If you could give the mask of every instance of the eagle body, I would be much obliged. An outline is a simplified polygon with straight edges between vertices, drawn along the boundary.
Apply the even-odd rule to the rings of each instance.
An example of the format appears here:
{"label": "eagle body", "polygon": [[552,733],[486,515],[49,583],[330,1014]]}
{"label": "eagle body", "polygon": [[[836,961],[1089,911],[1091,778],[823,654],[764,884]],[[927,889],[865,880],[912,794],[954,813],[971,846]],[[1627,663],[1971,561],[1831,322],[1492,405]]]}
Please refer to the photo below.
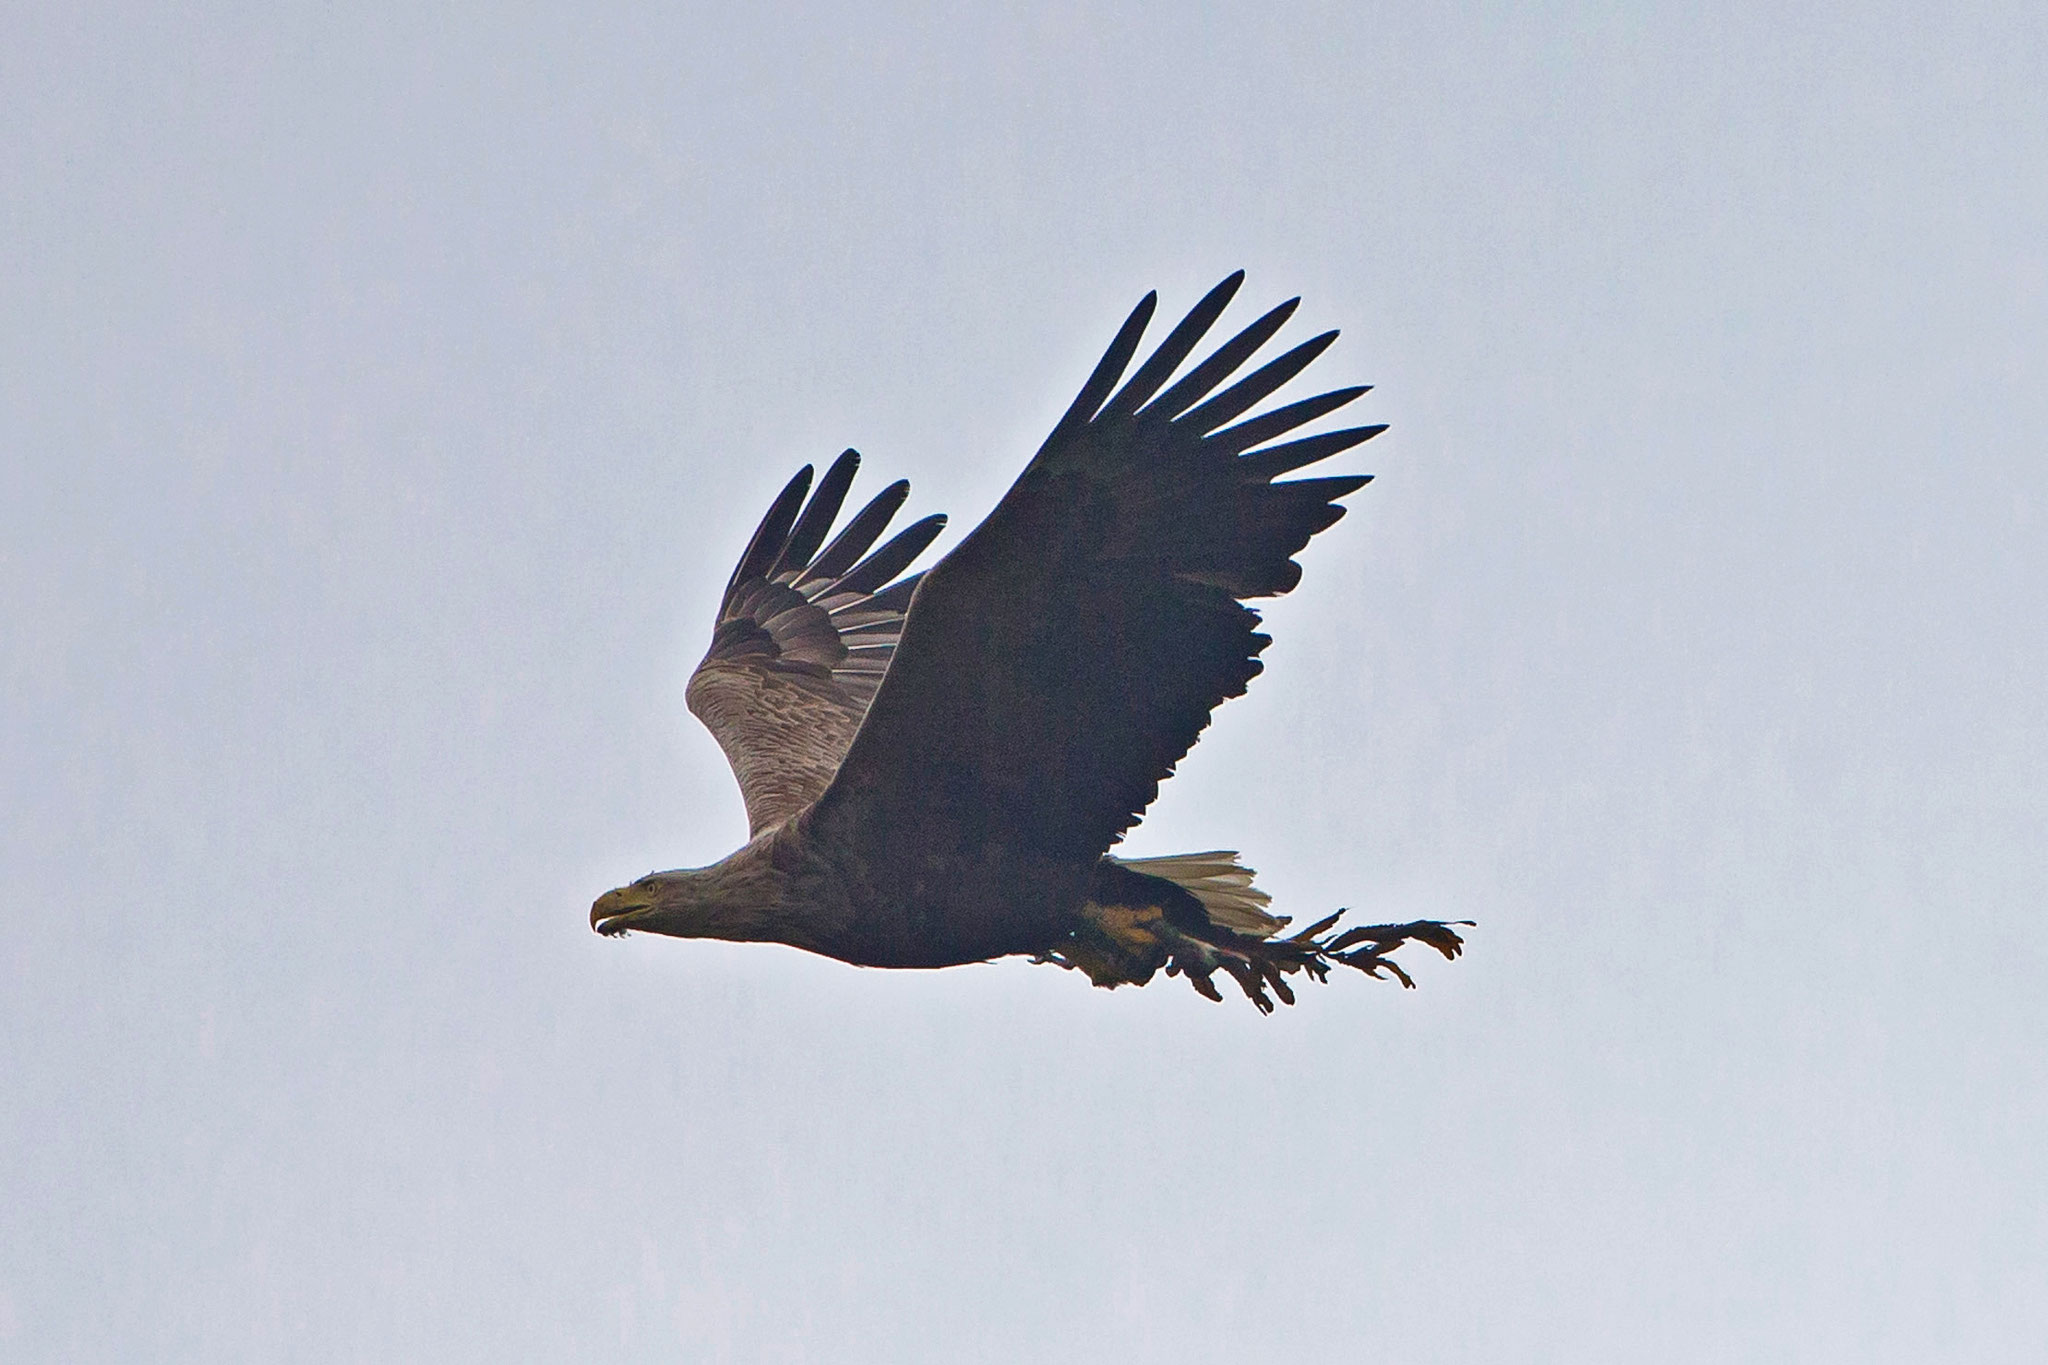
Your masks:
{"label": "eagle body", "polygon": [[654,874],[643,880],[661,889],[666,913],[647,913],[630,928],[685,936],[781,943],[864,967],[941,968],[1024,954],[1047,958],[1099,927],[1105,914],[1153,912],[1191,934],[1211,928],[1201,900],[1185,887],[1106,856],[1090,867],[1009,856],[1000,847],[933,855],[881,882],[836,851],[831,841],[812,838],[801,815],[759,836],[722,861],[705,868]]}
{"label": "eagle body", "polygon": [[1015,860],[994,852],[983,856],[933,854],[881,878],[831,843],[813,836],[804,817],[796,817],[707,868],[651,875],[667,904],[629,926],[658,933],[684,929],[684,936],[779,942],[865,967],[940,968],[1022,953],[1041,953],[1053,947],[1085,903],[1090,880],[1086,870]]}
{"label": "eagle body", "polygon": [[1324,980],[1333,964],[1412,982],[1387,954],[1415,938],[1454,958],[1462,942],[1451,926],[1431,921],[1336,928],[1336,914],[1290,936],[1232,852],[1128,860],[1111,854],[1225,700],[1245,693],[1267,640],[1246,600],[1288,592],[1301,577],[1293,556],[1344,514],[1336,500],[1369,481],[1359,474],[1276,481],[1379,434],[1378,425],[1279,439],[1367,392],[1346,388],[1244,416],[1316,358],[1337,334],[1313,337],[1223,388],[1293,313],[1298,300],[1279,305],[1177,376],[1242,282],[1241,272],[1212,290],[1126,380],[1156,299],[1141,301],[1050,436],[988,518],[929,570],[902,576],[945,524],[931,515],[871,550],[909,491],[893,483],[827,542],[859,461],[846,451],[813,490],[807,465],[773,502],[726,586],[710,649],[687,688],[687,702],[724,748],[746,801],[751,837],[745,848],[706,868],[655,873],[600,897],[590,914],[594,929],[784,943],[866,967],[943,967],[1019,954],[1085,972],[1097,985],[1142,984],[1163,968],[1215,999],[1214,975],[1228,974],[1262,1010],[1293,998],[1288,976]]}

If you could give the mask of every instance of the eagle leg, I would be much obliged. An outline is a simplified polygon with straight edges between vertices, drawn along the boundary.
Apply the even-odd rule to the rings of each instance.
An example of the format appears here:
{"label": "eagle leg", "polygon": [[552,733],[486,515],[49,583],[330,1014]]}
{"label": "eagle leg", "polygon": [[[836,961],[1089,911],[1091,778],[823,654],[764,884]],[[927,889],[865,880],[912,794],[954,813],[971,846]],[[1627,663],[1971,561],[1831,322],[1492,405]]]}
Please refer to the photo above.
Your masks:
{"label": "eagle leg", "polygon": [[1299,972],[1320,983],[1328,979],[1333,966],[1340,965],[1414,989],[1415,981],[1391,954],[1410,942],[1421,942],[1453,960],[1463,951],[1463,937],[1456,931],[1472,921],[1418,921],[1337,928],[1342,910],[1288,936],[1238,933],[1203,916],[1198,924],[1158,906],[1089,903],[1082,919],[1055,947],[1035,955],[1031,960],[1085,972],[1095,986],[1143,985],[1162,969],[1169,976],[1182,976],[1203,996],[1219,1003],[1223,997],[1214,979],[1218,971],[1230,977],[1261,1012],[1272,1013],[1278,1002],[1293,1005],[1296,997],[1288,978]]}
{"label": "eagle leg", "polygon": [[1094,985],[1110,989],[1125,984],[1143,986],[1169,959],[1169,951],[1161,933],[1168,928],[1158,906],[1090,906],[1087,918],[1051,950],[1036,955],[1030,960],[1083,971]]}
{"label": "eagle leg", "polygon": [[1463,939],[1454,926],[1470,926],[1471,921],[1428,921],[1356,926],[1332,934],[1342,911],[1290,936],[1260,938],[1237,934],[1218,926],[1198,937],[1163,923],[1154,929],[1170,952],[1165,967],[1166,975],[1184,975],[1198,992],[1215,1001],[1221,998],[1211,978],[1218,969],[1226,973],[1264,1014],[1275,1010],[1274,996],[1287,1005],[1296,1001],[1286,977],[1300,971],[1316,982],[1327,981],[1332,966],[1339,963],[1380,979],[1391,978],[1412,989],[1415,981],[1390,954],[1410,942],[1423,942],[1450,960],[1462,953]]}

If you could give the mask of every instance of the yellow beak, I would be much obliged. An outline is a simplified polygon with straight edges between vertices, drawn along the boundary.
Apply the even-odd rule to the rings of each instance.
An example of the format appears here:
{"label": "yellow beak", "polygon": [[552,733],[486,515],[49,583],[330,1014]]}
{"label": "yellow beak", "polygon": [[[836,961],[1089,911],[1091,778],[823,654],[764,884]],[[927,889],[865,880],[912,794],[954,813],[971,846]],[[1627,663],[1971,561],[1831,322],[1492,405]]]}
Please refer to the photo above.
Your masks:
{"label": "yellow beak", "polygon": [[607,892],[594,902],[591,912],[591,927],[597,932],[609,936],[621,934],[632,926],[626,920],[652,907],[653,899],[648,889],[636,886],[627,886]]}

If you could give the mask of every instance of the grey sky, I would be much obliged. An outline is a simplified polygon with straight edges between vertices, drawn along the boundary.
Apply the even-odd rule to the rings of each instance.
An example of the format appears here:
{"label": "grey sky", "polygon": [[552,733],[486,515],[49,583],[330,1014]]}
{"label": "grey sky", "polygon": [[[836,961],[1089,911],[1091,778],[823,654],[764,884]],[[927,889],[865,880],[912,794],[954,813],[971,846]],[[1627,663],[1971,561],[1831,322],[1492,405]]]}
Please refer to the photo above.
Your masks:
{"label": "grey sky", "polygon": [[[2048,933],[2047,707],[2048,27],[2037,6],[1630,7],[1083,6],[583,11],[403,6],[9,6],[0,27],[0,1348],[7,1360],[751,1360],[2034,1361],[2048,1354]],[[1239,265],[1251,309],[1302,293],[1296,336],[1344,327],[1321,377],[1378,384],[1361,413],[1394,429],[1341,464],[1381,475],[1310,551],[1251,697],[1228,705],[1131,844],[1140,853],[1240,846],[1286,912],[1477,918],[1466,959],[1418,961],[1418,992],[1342,979],[1271,1020],[1168,983],[1112,994],[1019,962],[919,975],[863,972],[785,950],[592,936],[590,898],[648,869],[711,861],[744,837],[738,793],[681,697],[724,576],[764,503],[796,465],[859,446],[866,490],[902,475],[962,532],[991,506],[1146,288],[1174,313]]]}

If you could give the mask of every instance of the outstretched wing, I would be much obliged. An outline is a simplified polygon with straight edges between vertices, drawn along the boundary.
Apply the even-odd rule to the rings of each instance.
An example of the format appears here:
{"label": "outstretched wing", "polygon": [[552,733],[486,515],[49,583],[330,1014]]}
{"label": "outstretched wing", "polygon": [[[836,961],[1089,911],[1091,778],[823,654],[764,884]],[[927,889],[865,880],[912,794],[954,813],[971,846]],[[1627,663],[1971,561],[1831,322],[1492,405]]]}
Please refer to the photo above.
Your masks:
{"label": "outstretched wing", "polygon": [[1212,290],[1118,389],[1157,299],[1149,294],[1131,315],[1064,418],[989,517],[924,577],[902,631],[897,658],[816,814],[817,826],[912,875],[907,863],[964,850],[1060,861],[1094,859],[1133,825],[1223,700],[1240,694],[1260,669],[1258,615],[1238,600],[1287,592],[1301,576],[1291,557],[1344,513],[1333,500],[1364,485],[1369,475],[1273,482],[1274,477],[1330,457],[1384,430],[1375,425],[1268,443],[1362,395],[1364,388],[1339,389],[1237,422],[1325,350],[1335,331],[1301,344],[1220,392],[1216,392],[1291,316],[1298,299],[1275,308],[1167,386],[1242,283],[1241,271]]}
{"label": "outstretched wing", "polygon": [[709,651],[687,684],[686,703],[716,738],[738,779],[754,835],[811,804],[827,788],[890,664],[918,575],[897,578],[934,539],[947,522],[943,515],[926,516],[868,554],[908,495],[908,481],[893,483],[863,508],[829,545],[825,544],[860,461],[850,448],[838,457],[807,501],[814,470],[807,464],[785,486],[756,530],[725,589]]}

